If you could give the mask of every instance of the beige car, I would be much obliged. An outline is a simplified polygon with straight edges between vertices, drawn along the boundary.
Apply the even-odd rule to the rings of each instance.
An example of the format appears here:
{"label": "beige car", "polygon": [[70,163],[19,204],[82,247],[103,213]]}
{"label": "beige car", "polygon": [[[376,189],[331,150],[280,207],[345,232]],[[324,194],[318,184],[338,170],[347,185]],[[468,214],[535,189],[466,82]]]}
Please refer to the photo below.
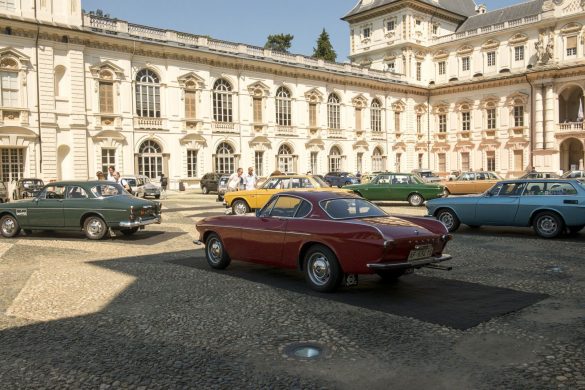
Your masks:
{"label": "beige car", "polygon": [[482,193],[491,188],[494,184],[503,179],[493,172],[488,172],[482,171],[480,172],[464,172],[458,177],[455,180],[443,181],[439,183],[445,187],[444,193],[446,197],[450,194],[471,194]]}

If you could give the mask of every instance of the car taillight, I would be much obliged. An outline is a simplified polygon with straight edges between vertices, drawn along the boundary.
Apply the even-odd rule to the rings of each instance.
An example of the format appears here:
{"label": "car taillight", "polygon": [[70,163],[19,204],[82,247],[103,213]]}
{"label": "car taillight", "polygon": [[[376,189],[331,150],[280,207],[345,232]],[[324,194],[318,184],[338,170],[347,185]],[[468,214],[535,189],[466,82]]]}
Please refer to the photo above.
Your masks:
{"label": "car taillight", "polygon": [[130,206],[130,214],[129,218],[130,220],[134,220],[135,218],[134,210],[134,206]]}

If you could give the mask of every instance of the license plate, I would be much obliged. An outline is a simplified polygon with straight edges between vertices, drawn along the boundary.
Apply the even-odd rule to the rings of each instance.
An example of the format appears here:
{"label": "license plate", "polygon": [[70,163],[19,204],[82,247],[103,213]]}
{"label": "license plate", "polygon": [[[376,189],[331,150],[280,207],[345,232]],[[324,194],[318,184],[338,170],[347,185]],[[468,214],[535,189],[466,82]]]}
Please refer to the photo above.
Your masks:
{"label": "license plate", "polygon": [[432,256],[433,250],[433,246],[431,245],[421,245],[419,246],[415,246],[415,249],[411,250],[408,257],[408,261],[410,261],[422,259],[427,258]]}

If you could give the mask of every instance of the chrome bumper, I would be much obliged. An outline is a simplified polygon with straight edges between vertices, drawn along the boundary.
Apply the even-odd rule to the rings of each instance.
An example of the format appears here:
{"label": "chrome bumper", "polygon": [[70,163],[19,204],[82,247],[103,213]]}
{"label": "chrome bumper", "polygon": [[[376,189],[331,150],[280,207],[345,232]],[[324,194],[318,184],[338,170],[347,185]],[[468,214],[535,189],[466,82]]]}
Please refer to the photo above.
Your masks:
{"label": "chrome bumper", "polygon": [[373,263],[367,264],[368,268],[374,271],[389,270],[396,270],[414,268],[420,268],[431,264],[435,264],[450,260],[452,259],[452,255],[444,254],[439,257],[433,257],[417,260],[407,262],[395,263]]}
{"label": "chrome bumper", "polygon": [[195,240],[194,239],[193,244],[198,245],[203,245],[203,242],[199,240]]}
{"label": "chrome bumper", "polygon": [[152,224],[160,224],[162,220],[162,218],[160,215],[153,219],[144,220],[140,219],[139,219],[135,221],[126,221],[120,222],[119,227],[124,228],[132,228],[149,225]]}

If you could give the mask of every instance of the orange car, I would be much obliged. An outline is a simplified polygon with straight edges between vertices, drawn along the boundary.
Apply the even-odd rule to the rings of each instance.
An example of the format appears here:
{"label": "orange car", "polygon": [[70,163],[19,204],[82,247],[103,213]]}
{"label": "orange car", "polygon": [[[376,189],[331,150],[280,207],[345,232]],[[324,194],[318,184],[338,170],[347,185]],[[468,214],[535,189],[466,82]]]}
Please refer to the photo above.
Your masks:
{"label": "orange car", "polygon": [[439,183],[445,187],[444,194],[446,196],[450,194],[466,194],[483,193],[499,181],[504,180],[496,174],[492,172],[483,172],[464,172],[454,180],[448,181],[443,181]]}
{"label": "orange car", "polygon": [[226,192],[224,196],[224,204],[227,208],[231,208],[234,214],[241,215],[253,210],[262,208],[275,193],[297,189],[304,190],[326,191],[339,192],[353,192],[349,190],[329,187],[324,181],[317,177],[308,175],[280,175],[269,177],[259,188],[252,190]]}

